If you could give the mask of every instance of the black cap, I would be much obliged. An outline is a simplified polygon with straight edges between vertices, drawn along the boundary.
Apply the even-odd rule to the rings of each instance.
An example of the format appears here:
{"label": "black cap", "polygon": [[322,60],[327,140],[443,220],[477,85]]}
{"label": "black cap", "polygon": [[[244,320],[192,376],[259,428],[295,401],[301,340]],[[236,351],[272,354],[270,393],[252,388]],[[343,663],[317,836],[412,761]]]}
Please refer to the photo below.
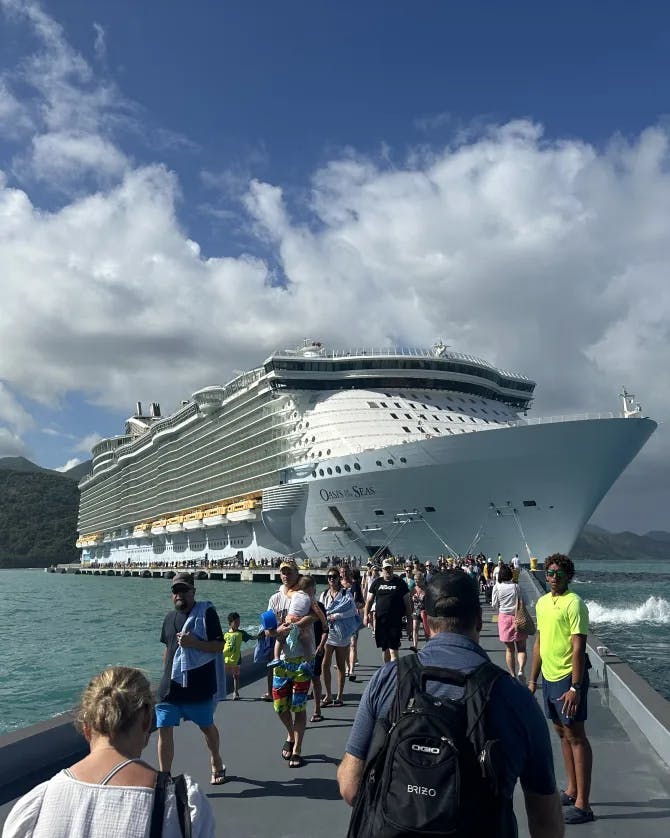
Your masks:
{"label": "black cap", "polygon": [[193,577],[191,574],[184,572],[179,572],[173,577],[171,581],[171,586],[173,590],[175,586],[180,585],[185,586],[189,588],[194,589],[194,582]]}
{"label": "black cap", "polygon": [[479,595],[476,583],[470,576],[458,569],[453,569],[433,576],[426,589],[424,604],[427,615],[433,617],[459,617],[477,613],[480,608]]}

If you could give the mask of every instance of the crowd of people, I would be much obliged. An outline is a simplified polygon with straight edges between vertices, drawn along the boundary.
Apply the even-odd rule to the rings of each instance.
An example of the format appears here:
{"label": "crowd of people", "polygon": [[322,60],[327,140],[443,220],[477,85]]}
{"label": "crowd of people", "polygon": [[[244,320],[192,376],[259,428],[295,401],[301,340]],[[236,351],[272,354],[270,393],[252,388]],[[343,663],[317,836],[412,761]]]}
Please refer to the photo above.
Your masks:
{"label": "crowd of people", "polygon": [[[509,564],[482,556],[442,557],[423,563],[414,557],[389,557],[361,568],[348,559],[330,562],[326,589],[318,594],[315,580],[290,557],[279,561],[281,587],[271,596],[255,638],[240,629],[240,614],[229,612],[225,633],[213,602],[197,600],[194,575],[183,569],[169,581],[172,605],[162,624],[163,673],[155,699],[142,672],[126,667],[111,667],[92,679],[82,698],[78,721],[90,747],[90,755],[34,789],[17,803],[6,822],[2,837],[79,835],[91,838],[111,834],[148,835],[148,824],[161,825],[165,837],[185,834],[185,818],[194,837],[215,835],[214,819],[208,799],[189,777],[170,778],[174,754],[174,729],[182,720],[193,722],[202,731],[211,770],[210,783],[215,786],[227,782],[214,710],[226,693],[226,669],[233,680],[233,700],[238,699],[242,644],[256,639],[256,659],[267,664],[268,689],[262,699],[271,702],[282,729],[281,756],[293,770],[304,766],[303,747],[311,689],[313,725],[323,721],[322,708],[344,706],[345,680],[356,681],[358,633],[369,627],[383,662],[365,688],[338,772],[341,796],[352,805],[358,796],[379,722],[390,719],[399,676],[399,650],[405,633],[418,668],[463,673],[461,684],[427,680],[424,689],[441,703],[461,699],[466,682],[489,657],[479,644],[483,599],[497,609],[499,639],[504,643],[508,674],[495,667],[485,723],[504,754],[496,787],[505,829],[513,829],[512,793],[517,780],[521,780],[531,837],[563,835],[563,824],[584,823],[594,819],[589,800],[592,755],[585,729],[589,680],[586,647],[589,614],[582,600],[567,588],[575,573],[570,558],[557,554],[546,558],[545,569],[549,592],[536,603],[537,630],[527,682],[526,636],[516,630],[514,615],[520,593],[518,555]],[[557,792],[548,729],[533,695],[541,682],[544,711],[558,735],[567,778],[565,789]],[[140,758],[154,722],[158,730],[158,771]],[[132,791],[124,798],[120,788]]]}

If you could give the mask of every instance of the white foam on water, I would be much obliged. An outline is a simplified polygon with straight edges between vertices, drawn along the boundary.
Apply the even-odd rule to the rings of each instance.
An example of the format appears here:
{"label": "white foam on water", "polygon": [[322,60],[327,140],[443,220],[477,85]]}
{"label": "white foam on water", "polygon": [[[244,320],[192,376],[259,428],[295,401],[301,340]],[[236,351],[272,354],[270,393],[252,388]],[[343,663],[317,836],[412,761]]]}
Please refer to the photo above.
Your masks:
{"label": "white foam on water", "polygon": [[575,578],[571,580],[571,584],[577,584],[588,585],[593,584],[593,580],[583,580]]}
{"label": "white foam on water", "polygon": [[590,621],[594,623],[603,622],[621,624],[631,624],[645,622],[665,625],[670,623],[670,602],[660,597],[650,596],[645,602],[638,606],[632,607],[612,607],[602,606],[598,602],[590,601],[586,602],[589,612]]}

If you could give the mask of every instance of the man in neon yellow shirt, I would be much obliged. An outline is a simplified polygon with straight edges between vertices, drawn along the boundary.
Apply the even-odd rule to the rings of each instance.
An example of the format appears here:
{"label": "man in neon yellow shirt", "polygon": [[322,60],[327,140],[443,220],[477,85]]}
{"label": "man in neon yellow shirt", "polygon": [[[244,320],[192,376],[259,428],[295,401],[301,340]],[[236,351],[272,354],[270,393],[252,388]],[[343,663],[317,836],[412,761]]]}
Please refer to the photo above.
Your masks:
{"label": "man in neon yellow shirt", "polygon": [[535,694],[537,680],[541,670],[545,713],[553,724],[559,737],[567,775],[567,787],[561,794],[565,823],[578,824],[595,820],[589,802],[592,767],[592,750],[585,732],[589,680],[586,665],[586,642],[589,626],[588,609],[579,596],[567,589],[575,571],[573,562],[566,555],[554,554],[545,559],[545,571],[550,591],[539,599],[536,605],[537,630],[528,688]]}

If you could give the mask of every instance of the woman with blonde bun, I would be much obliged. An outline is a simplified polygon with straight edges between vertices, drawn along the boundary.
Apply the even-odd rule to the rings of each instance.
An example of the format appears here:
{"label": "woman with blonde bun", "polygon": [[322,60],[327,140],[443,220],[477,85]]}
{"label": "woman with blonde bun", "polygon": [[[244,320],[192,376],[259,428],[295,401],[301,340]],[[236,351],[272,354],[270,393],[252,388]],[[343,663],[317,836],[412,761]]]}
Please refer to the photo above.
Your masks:
{"label": "woman with blonde bun", "polygon": [[178,787],[140,758],[152,730],[154,714],[154,701],[149,682],[142,672],[136,669],[118,666],[106,669],[91,680],[83,693],[77,716],[78,726],[89,744],[90,752],[85,758],[36,787],[17,802],[6,820],[2,834],[3,838],[70,838],[108,838],[114,834],[128,838],[145,838],[162,832],[163,838],[178,838],[183,835],[177,797],[184,803],[182,815],[190,816],[193,838],[214,838],[215,823],[209,802],[189,777]]}

